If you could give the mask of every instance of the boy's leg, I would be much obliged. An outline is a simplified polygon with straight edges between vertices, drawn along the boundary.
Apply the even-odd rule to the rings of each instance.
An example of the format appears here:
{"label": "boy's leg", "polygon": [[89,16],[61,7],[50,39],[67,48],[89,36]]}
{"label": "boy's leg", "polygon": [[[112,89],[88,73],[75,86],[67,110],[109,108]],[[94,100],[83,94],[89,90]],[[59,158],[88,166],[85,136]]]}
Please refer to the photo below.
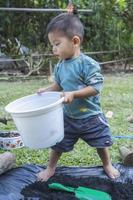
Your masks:
{"label": "boy's leg", "polygon": [[56,167],[56,165],[59,159],[62,154],[63,153],[58,151],[52,150],[51,151],[49,161],[47,168],[44,170],[43,170],[37,174],[37,180],[40,181],[46,181],[51,177],[54,175]]}
{"label": "boy's leg", "polygon": [[66,116],[64,116],[64,128],[65,132],[64,137],[62,141],[53,146],[52,145],[52,150],[50,156],[48,165],[46,169],[37,174],[37,177],[38,181],[46,181],[55,174],[56,165],[59,159],[63,152],[68,152],[72,150],[74,146],[78,139],[77,130],[74,128],[70,128],[76,126],[75,120],[73,120],[70,118]]}
{"label": "boy's leg", "polygon": [[103,167],[106,173],[110,178],[115,179],[119,177],[120,175],[119,171],[112,166],[111,162],[108,148],[107,147],[105,148],[97,148],[97,152],[102,161],[103,165]]}

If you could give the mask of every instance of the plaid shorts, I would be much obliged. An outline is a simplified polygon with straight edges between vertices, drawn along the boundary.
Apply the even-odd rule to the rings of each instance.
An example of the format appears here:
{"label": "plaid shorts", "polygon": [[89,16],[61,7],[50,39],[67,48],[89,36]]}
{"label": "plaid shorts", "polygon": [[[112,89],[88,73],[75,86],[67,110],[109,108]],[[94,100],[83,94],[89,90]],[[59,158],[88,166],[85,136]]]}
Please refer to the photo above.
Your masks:
{"label": "plaid shorts", "polygon": [[112,141],[110,129],[105,117],[103,113],[100,113],[100,114],[86,118],[82,119],[73,119],[67,116],[64,116],[64,136],[63,140],[52,147],[53,150],[63,152],[67,152],[72,150],[74,146],[74,145],[78,140],[80,138],[82,139],[89,145],[96,148],[104,148],[112,145],[113,143]]}

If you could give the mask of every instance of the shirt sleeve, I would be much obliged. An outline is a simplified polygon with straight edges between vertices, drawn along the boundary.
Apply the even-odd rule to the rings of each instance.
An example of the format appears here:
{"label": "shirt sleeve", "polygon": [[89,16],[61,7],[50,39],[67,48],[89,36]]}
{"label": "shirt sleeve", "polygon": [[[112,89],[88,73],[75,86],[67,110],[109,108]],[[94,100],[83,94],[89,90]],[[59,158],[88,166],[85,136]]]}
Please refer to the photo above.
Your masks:
{"label": "shirt sleeve", "polygon": [[101,74],[101,70],[99,65],[96,61],[92,60],[93,61],[88,61],[84,62],[83,71],[84,75],[83,75],[84,77],[84,81],[87,86],[90,86],[94,88],[97,92],[101,92],[101,90],[103,86],[103,75]]}
{"label": "shirt sleeve", "polygon": [[56,64],[54,70],[54,78],[55,82],[57,82],[60,87],[60,83],[59,70],[59,64]]}

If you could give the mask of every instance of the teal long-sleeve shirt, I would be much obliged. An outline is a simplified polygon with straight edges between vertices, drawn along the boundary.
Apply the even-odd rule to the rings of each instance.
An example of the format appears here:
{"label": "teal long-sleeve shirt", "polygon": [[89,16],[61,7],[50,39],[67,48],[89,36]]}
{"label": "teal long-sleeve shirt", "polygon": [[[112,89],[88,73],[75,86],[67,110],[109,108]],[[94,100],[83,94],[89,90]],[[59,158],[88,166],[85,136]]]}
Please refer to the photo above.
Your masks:
{"label": "teal long-sleeve shirt", "polygon": [[61,87],[64,92],[68,91],[72,91],[79,90],[85,87],[89,86],[93,87],[97,92],[98,90],[98,94],[94,96],[83,98],[78,98],[73,100],[71,104],[64,104],[64,113],[71,118],[80,119],[95,115],[102,112],[102,110],[100,104],[100,92],[102,88],[103,82],[103,78],[99,64],[96,61],[89,57],[81,53],[79,57],[72,58],[67,60],[62,60],[56,65],[54,74],[55,78],[55,80],[60,87]]}

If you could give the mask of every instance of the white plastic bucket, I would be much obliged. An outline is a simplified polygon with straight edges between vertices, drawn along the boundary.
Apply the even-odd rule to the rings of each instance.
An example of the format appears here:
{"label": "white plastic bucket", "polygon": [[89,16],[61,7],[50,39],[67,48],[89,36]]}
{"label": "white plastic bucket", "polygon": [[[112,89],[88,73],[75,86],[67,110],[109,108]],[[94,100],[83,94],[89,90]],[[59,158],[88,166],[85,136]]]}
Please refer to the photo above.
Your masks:
{"label": "white plastic bucket", "polygon": [[40,95],[36,94],[35,94],[28,96],[26,96],[17,100],[12,102],[5,107],[5,110],[10,113],[19,132],[21,136],[25,146],[35,149],[43,148],[47,148],[54,145],[62,140],[64,136],[64,128],[63,111],[63,107],[62,103],[64,98],[60,98],[60,92],[45,92]]}

